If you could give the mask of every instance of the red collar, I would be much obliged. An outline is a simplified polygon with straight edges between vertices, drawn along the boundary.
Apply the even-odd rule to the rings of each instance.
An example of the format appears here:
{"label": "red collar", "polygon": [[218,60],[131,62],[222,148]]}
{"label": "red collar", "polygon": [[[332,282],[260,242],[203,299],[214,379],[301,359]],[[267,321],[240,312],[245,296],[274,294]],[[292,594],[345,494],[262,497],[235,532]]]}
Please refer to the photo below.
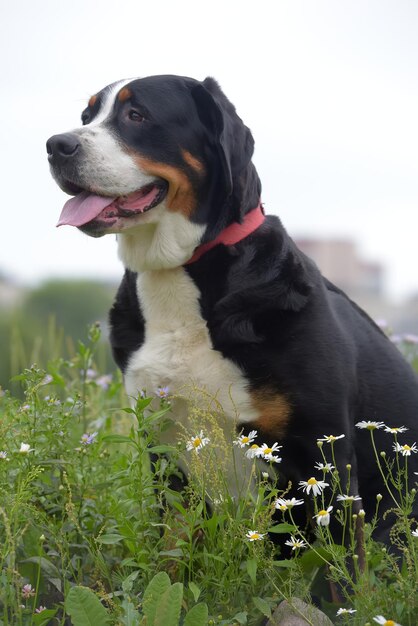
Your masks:
{"label": "red collar", "polygon": [[220,244],[229,245],[233,245],[244,239],[253,232],[264,222],[265,218],[261,202],[257,207],[251,210],[245,215],[242,223],[234,222],[221,231],[219,235],[213,240],[199,246],[195,250],[193,255],[185,264],[185,265],[193,263],[202,257],[209,250]]}

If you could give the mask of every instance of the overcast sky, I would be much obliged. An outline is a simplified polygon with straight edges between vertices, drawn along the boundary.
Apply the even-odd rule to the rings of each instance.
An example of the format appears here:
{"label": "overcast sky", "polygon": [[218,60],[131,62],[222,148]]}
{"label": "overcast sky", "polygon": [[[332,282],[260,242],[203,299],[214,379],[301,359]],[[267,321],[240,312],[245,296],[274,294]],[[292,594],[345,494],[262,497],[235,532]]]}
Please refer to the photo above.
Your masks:
{"label": "overcast sky", "polygon": [[90,95],[115,79],[165,73],[188,75],[202,80],[208,74],[216,77],[254,135],[256,144],[254,159],[263,183],[263,198],[267,212],[279,215],[291,235],[344,236],[355,238],[365,259],[380,261],[388,266],[387,288],[397,298],[418,290],[418,2],[414,0],[266,0],[262,1],[198,0],[111,1],[3,0],[0,9],[1,106],[0,157],[2,180],[0,271],[26,284],[51,276],[78,276],[116,279],[122,272],[113,235],[94,241],[71,227],[54,228],[66,197],[50,178],[44,142],[51,135],[79,125],[79,116]]}

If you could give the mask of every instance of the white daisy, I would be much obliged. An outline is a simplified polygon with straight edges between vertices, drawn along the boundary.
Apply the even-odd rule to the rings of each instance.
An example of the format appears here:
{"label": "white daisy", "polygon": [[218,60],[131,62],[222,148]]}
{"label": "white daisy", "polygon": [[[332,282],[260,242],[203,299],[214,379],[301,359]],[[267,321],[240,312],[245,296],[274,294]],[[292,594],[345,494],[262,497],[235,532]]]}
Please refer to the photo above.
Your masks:
{"label": "white daisy", "polygon": [[312,517],[317,518],[317,524],[320,525],[324,526],[328,526],[330,522],[330,513],[333,509],[333,506],[329,506],[326,510],[320,510],[317,514]]}
{"label": "white daisy", "polygon": [[329,472],[336,468],[330,463],[329,462],[325,463],[319,462],[314,465],[315,469],[317,469],[321,471],[328,472]]}
{"label": "white daisy", "polygon": [[194,437],[191,438],[186,444],[186,449],[189,451],[193,450],[197,453],[205,446],[210,442],[210,439],[204,436],[202,429],[199,434]]}
{"label": "white daisy", "polygon": [[233,444],[243,448],[247,446],[252,443],[255,439],[257,435],[257,431],[255,430],[251,430],[248,435],[244,435],[244,434],[238,436],[233,442]]}
{"label": "white daisy", "polygon": [[413,531],[411,531],[411,533],[414,537],[418,537],[418,528]]}
{"label": "white daisy", "polygon": [[297,500],[297,499],[293,497],[290,499],[277,498],[275,501],[275,508],[279,510],[284,511],[288,510],[296,506],[304,504],[304,500]]}
{"label": "white daisy", "polygon": [[34,450],[35,449],[30,448],[30,444],[25,443],[21,443],[21,445],[19,451],[20,454],[26,454]]}
{"label": "white daisy", "polygon": [[410,446],[406,444],[402,445],[397,442],[397,443],[394,444],[393,448],[395,452],[399,452],[404,456],[410,456],[411,452],[416,453],[418,452],[418,448],[416,446],[416,442],[415,442]]}
{"label": "white daisy", "polygon": [[293,536],[291,536],[289,540],[285,541],[285,545],[292,547],[292,551],[298,549],[302,548],[307,546],[306,542],[300,539],[298,539]]}
{"label": "white daisy", "polygon": [[300,487],[297,489],[301,489],[308,494],[312,491],[314,496],[320,495],[325,487],[330,485],[323,481],[319,481],[313,477],[312,477],[305,481],[299,481]]}
{"label": "white daisy", "polygon": [[357,427],[361,429],[365,429],[372,430],[379,429],[385,426],[383,422],[377,421],[368,421],[364,420],[357,423],[356,426]]}
{"label": "white daisy", "polygon": [[350,502],[362,500],[360,499],[362,498],[358,495],[348,495],[340,494],[336,496],[337,501],[346,502]]}
{"label": "white daisy", "polygon": [[387,620],[384,616],[380,615],[373,617],[373,620],[377,623],[383,626],[401,626],[401,625],[392,620]]}
{"label": "white daisy", "polygon": [[403,426],[397,427],[393,427],[385,426],[383,431],[394,434],[403,433],[410,429],[407,429],[409,428]]}
{"label": "white daisy", "polygon": [[257,456],[263,459],[268,461],[272,461],[277,463],[281,462],[282,459],[274,454],[280,450],[282,446],[281,446],[276,442],[271,446],[264,443],[262,445],[257,451]]}
{"label": "white daisy", "polygon": [[249,448],[245,453],[245,456],[250,459],[253,459],[259,456],[260,446],[257,445],[259,444],[252,444]]}
{"label": "white daisy", "polygon": [[345,433],[341,435],[336,436],[332,435],[324,435],[324,438],[322,439],[317,439],[317,441],[321,442],[332,443],[339,439],[343,438],[345,437]]}
{"label": "white daisy", "polygon": [[261,540],[264,538],[265,534],[266,533],[260,533],[257,531],[253,530],[249,530],[246,534],[246,536],[251,542]]}
{"label": "white daisy", "polygon": [[354,609],[339,608],[336,614],[337,616],[344,615],[354,614],[357,611]]}

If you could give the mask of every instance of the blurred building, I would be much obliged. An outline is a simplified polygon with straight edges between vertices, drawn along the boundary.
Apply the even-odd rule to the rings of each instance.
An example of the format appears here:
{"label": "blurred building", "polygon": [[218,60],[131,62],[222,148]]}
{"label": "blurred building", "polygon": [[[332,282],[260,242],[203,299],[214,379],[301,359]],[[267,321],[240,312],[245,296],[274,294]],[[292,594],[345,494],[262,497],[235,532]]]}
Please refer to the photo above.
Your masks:
{"label": "blurred building", "polygon": [[324,276],[353,297],[372,296],[381,296],[383,292],[384,269],[381,263],[367,261],[359,256],[355,242],[348,239],[338,239],[298,238],[294,240],[299,248],[317,264]]}

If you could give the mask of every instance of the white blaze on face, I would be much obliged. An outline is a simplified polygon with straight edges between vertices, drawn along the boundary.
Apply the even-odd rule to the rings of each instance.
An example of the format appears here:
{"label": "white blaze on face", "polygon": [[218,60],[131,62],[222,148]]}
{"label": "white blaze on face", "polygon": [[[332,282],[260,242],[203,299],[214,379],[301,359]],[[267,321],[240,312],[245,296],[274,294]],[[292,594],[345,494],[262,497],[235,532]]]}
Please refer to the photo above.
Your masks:
{"label": "white blaze on face", "polygon": [[127,195],[152,182],[154,177],[141,170],[136,162],[106,123],[113,110],[117,95],[122,88],[133,79],[127,79],[114,84],[103,95],[99,111],[93,120],[84,126],[75,129],[71,132],[79,137],[82,157],[78,162],[77,169],[80,185],[88,188],[99,194],[115,196]]}

